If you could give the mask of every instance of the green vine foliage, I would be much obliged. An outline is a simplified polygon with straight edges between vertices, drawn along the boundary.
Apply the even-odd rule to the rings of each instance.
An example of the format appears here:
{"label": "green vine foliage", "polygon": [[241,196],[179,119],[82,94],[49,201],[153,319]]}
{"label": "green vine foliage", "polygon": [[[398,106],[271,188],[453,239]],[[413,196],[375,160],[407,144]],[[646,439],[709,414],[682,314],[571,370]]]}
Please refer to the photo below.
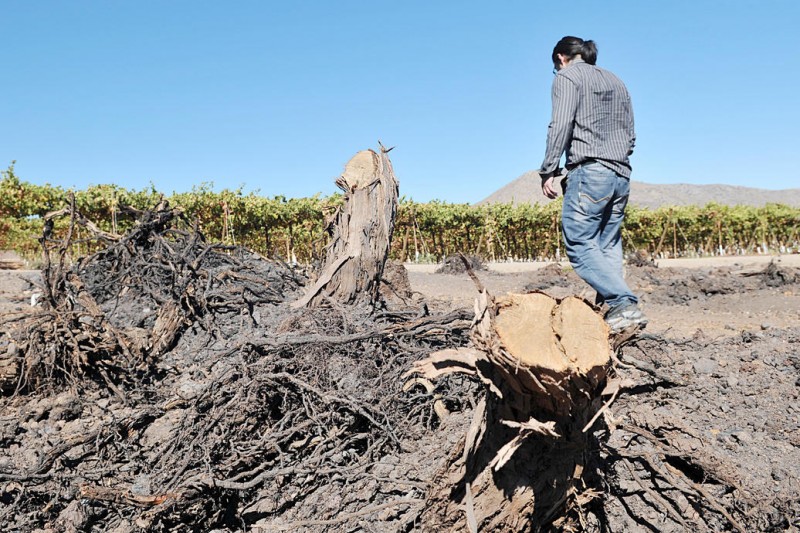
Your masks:
{"label": "green vine foliage", "polygon": [[[38,258],[44,214],[66,207],[69,192],[74,192],[77,208],[106,232],[123,233],[135,222],[125,207],[148,210],[165,199],[172,206],[179,206],[210,241],[242,245],[266,256],[308,264],[322,257],[327,238],[326,226],[342,201],[341,195],[304,198],[266,197],[237,190],[214,191],[211,184],[204,183],[187,192],[165,196],[153,187],[138,191],[125,189],[116,185],[96,185],[83,190],[69,191],[57,186],[32,184],[19,179],[12,164],[0,177],[0,249],[14,249],[29,260]],[[493,204],[477,206],[436,201],[421,203],[403,197],[400,202],[392,245],[392,257],[405,261],[435,261],[457,252],[476,255],[492,260],[545,260],[558,257],[563,251],[560,229],[560,200],[543,205],[519,204]],[[622,237],[628,250],[643,250],[662,257],[747,253],[782,250],[799,251],[800,209],[776,204],[760,207],[709,205],[704,206],[670,207],[653,210],[629,206]],[[86,230],[81,229],[72,252],[77,256],[90,252],[92,244]],[[54,230],[56,235],[66,232],[65,221],[59,221]]]}

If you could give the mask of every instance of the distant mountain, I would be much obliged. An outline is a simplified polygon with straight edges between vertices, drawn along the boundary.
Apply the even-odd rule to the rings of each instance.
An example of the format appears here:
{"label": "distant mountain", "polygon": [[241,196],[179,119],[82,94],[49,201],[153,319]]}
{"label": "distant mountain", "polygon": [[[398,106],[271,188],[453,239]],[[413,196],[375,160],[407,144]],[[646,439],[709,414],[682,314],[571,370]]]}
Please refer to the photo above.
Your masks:
{"label": "distant mountain", "polygon": [[[656,208],[666,206],[698,205],[703,206],[711,202],[727,205],[743,205],[760,206],[770,203],[779,203],[800,208],[800,189],[771,190],[718,184],[708,185],[678,184],[654,184],[632,181],[630,203],[639,207]],[[499,189],[477,204],[498,203],[546,203],[550,201],[541,193],[541,181],[537,172],[529,171]]]}

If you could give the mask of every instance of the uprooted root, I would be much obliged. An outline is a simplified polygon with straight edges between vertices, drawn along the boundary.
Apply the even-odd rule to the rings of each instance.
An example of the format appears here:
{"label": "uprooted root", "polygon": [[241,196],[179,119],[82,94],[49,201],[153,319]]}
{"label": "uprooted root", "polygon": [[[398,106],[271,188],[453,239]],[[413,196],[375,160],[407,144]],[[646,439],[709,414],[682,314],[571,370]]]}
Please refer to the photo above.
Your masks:
{"label": "uprooted root", "polygon": [[[77,211],[73,199],[69,208],[48,215],[42,239],[44,296],[40,312],[22,317],[11,329],[14,354],[21,362],[15,387],[18,392],[33,390],[45,385],[68,381],[73,382],[85,376],[98,377],[122,396],[124,385],[132,383],[135,376],[148,372],[156,359],[174,347],[182,331],[195,321],[209,332],[219,328],[209,318],[211,313],[227,310],[252,310],[257,304],[282,302],[285,293],[295,290],[300,282],[288,267],[257,260],[257,256],[242,249],[207,243],[197,228],[192,228],[179,209],[171,209],[165,203],[153,211],[137,213],[138,222],[124,237],[103,231]],[[88,241],[102,250],[71,263],[69,253],[75,243],[77,226],[85,227],[92,237]],[[54,219],[69,216],[69,228],[64,239],[54,239],[51,232]]]}
{"label": "uprooted root", "polygon": [[[391,522],[411,522],[423,502],[427,466],[422,460],[400,461],[398,457],[420,453],[415,444],[441,423],[430,392],[421,387],[404,391],[401,375],[416,357],[449,341],[468,325],[463,314],[381,321],[368,331],[347,322],[363,323],[363,317],[346,316],[335,310],[306,310],[286,318],[283,326],[292,333],[239,337],[210,347],[208,357],[125,408],[120,404],[101,410],[94,401],[69,400],[72,405],[54,416],[70,419],[80,413],[92,423],[76,434],[77,427],[68,423],[47,453],[34,464],[16,470],[22,474],[0,473],[0,479],[17,482],[16,489],[8,489],[19,517],[36,508],[37,502],[59,492],[57,485],[65,482],[67,488],[40,517],[41,522],[66,520],[79,530],[89,523],[101,524],[105,532],[125,522],[146,530],[199,531],[219,527],[295,531],[307,521],[311,505],[315,523],[333,525],[346,518],[369,520],[365,509],[391,508]],[[454,382],[436,388],[439,399],[453,411],[463,411],[468,382]],[[418,464],[418,472],[395,471],[402,464]],[[5,526],[18,525],[5,517]],[[224,353],[216,351],[232,344]]]}
{"label": "uprooted root", "polygon": [[[713,353],[718,349],[731,355],[742,349],[748,358],[754,341],[746,336],[727,340],[724,346],[715,347],[716,343],[701,337],[678,342],[655,335],[645,335],[632,340],[619,350],[618,372],[638,378],[623,394],[613,408],[604,413],[603,423],[596,434],[602,460],[600,467],[606,491],[601,518],[622,530],[642,527],[655,531],[783,531],[800,521],[800,492],[789,483],[782,489],[783,498],[775,497],[777,475],[763,480],[763,468],[775,459],[774,447],[786,448],[778,433],[751,449],[741,446],[747,438],[740,428],[754,418],[763,419],[777,397],[786,397],[791,388],[781,377],[782,370],[776,368],[763,378],[773,383],[774,392],[764,393],[763,405],[753,402],[748,389],[741,397],[734,390],[718,396],[709,394],[710,386],[730,387],[704,373],[687,380],[684,353]],[[732,375],[749,367],[732,364]],[[735,435],[729,439],[740,445],[734,446],[724,438],[726,434]],[[749,470],[760,469],[758,478]],[[790,455],[784,461],[794,461]],[[731,417],[724,415],[730,409]]]}
{"label": "uprooted root", "polygon": [[[0,457],[0,530],[142,531],[321,531],[361,524],[365,531],[407,530],[421,511],[429,478],[439,465],[428,463],[440,446],[436,429],[468,411],[477,388],[471,381],[455,378],[431,388],[402,378],[412,362],[434,350],[466,343],[470,316],[463,310],[432,316],[419,309],[394,309],[378,314],[369,308],[330,306],[300,310],[290,306],[299,286],[289,269],[243,251],[208,245],[197,231],[186,227],[179,211],[165,208],[149,214],[126,236],[101,235],[106,248],[69,266],[63,257],[45,267],[47,302],[40,312],[15,324],[15,341],[27,361],[20,395],[6,399],[0,434],[6,450]],[[82,339],[58,338],[64,328],[81,328]],[[165,308],[176,315],[175,326],[162,327]],[[70,213],[74,225],[82,224],[74,208]],[[45,358],[49,344],[55,347],[52,361]],[[23,330],[39,342],[26,341]]]}

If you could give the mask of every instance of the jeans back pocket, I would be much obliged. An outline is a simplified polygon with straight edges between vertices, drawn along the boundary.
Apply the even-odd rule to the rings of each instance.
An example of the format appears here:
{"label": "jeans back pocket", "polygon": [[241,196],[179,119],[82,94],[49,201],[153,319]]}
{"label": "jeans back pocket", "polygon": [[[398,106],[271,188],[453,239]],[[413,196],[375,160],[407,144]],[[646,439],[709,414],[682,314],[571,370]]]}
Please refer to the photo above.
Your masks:
{"label": "jeans back pocket", "polygon": [[614,195],[616,184],[615,175],[612,171],[604,169],[600,172],[592,172],[591,169],[584,169],[579,176],[578,190],[579,202],[582,210],[588,214],[601,213]]}

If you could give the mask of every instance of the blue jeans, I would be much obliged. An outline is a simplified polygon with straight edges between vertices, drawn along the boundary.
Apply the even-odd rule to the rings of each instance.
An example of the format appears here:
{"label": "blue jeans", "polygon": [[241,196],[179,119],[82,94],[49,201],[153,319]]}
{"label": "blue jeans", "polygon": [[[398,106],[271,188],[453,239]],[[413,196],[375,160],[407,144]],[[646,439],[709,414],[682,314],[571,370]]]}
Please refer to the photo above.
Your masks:
{"label": "blue jeans", "polygon": [[598,292],[598,302],[606,302],[611,308],[630,303],[636,304],[638,300],[623,279],[623,261],[621,231],[625,207],[628,201],[630,186],[629,180],[598,163],[587,163],[571,170],[568,174],[562,207],[562,225],[567,255],[576,273]]}

